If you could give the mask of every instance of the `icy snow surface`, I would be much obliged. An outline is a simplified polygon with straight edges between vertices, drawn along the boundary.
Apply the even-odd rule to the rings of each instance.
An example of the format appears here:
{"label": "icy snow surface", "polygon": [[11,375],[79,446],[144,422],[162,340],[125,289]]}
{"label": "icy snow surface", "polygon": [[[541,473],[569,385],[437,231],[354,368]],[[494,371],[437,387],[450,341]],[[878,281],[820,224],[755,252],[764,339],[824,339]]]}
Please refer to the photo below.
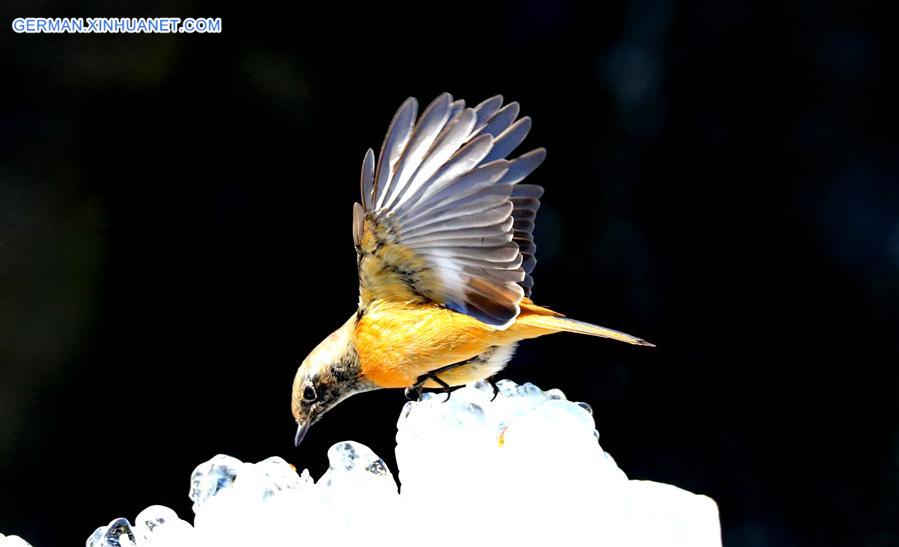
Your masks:
{"label": "icy snow surface", "polygon": [[[252,465],[221,454],[198,466],[191,477],[190,494],[195,512],[193,526],[166,507],[152,506],[139,513],[132,523],[122,517],[98,528],[86,541],[87,547],[181,547],[348,545],[525,545],[678,546],[701,547],[721,545],[717,506],[713,500],[669,485],[629,479],[600,445],[589,405],[568,401],[562,392],[502,380],[494,402],[492,388],[483,382],[455,391],[447,404],[442,394],[425,394],[420,402],[407,402],[398,421],[396,456],[399,468],[400,493],[392,474],[383,461],[366,446],[350,441],[335,444],[328,452],[330,468],[315,482],[306,470],[299,474],[284,460],[275,456]],[[0,547],[20,547],[28,543],[20,542],[0,536]]]}

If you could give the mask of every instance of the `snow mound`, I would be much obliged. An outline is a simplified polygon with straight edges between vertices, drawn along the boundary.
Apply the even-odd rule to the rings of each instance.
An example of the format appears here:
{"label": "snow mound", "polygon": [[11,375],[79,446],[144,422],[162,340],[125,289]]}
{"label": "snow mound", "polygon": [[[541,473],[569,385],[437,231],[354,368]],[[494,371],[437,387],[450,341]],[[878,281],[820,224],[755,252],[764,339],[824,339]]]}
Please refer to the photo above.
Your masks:
{"label": "snow mound", "polygon": [[[589,405],[568,401],[562,392],[504,380],[497,383],[498,395],[483,381],[455,391],[447,403],[443,394],[425,394],[420,401],[406,403],[397,422],[396,452],[401,488],[383,461],[366,446],[350,441],[335,444],[328,451],[330,467],[317,481],[305,470],[300,474],[284,460],[275,456],[254,464],[221,454],[198,466],[191,477],[190,494],[194,513],[193,525],[163,506],[149,506],[131,522],[121,517],[98,529],[86,540],[86,547],[188,547],[346,545],[424,542],[428,545],[546,544],[715,547],[722,545],[717,506],[713,500],[666,484],[630,479],[602,449]],[[17,537],[0,538],[0,547],[19,547],[29,545]]]}

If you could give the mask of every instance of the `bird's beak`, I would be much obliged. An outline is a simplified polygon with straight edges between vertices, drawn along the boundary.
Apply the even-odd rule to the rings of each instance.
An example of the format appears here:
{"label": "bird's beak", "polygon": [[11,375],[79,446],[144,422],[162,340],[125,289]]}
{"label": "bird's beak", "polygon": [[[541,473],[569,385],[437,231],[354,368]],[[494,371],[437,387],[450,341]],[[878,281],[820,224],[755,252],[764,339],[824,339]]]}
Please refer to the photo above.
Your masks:
{"label": "bird's beak", "polygon": [[295,446],[298,447],[303,440],[311,425],[311,421],[307,420],[306,422],[302,422],[298,423],[298,425],[295,437]]}

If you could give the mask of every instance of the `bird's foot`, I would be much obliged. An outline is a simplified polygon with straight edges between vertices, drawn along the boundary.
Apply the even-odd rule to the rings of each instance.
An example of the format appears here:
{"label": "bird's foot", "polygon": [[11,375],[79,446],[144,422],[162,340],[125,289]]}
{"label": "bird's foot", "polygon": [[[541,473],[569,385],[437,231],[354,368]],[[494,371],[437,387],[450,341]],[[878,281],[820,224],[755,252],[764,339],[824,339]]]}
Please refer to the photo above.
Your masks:
{"label": "bird's foot", "polygon": [[440,393],[445,393],[446,397],[443,402],[449,402],[452,392],[461,388],[465,385],[457,385],[455,386],[445,386],[441,388]]}
{"label": "bird's foot", "polygon": [[484,381],[489,385],[490,385],[493,391],[493,395],[490,400],[490,402],[493,402],[496,398],[499,393],[499,389],[492,377],[490,378],[486,378]]}
{"label": "bird's foot", "polygon": [[418,377],[415,383],[411,386],[405,388],[404,394],[408,400],[417,401],[421,399],[424,383],[430,380],[440,385],[439,393],[445,393],[446,397],[443,402],[449,401],[452,392],[465,386],[460,385],[454,386],[450,386],[435,373],[429,372]]}

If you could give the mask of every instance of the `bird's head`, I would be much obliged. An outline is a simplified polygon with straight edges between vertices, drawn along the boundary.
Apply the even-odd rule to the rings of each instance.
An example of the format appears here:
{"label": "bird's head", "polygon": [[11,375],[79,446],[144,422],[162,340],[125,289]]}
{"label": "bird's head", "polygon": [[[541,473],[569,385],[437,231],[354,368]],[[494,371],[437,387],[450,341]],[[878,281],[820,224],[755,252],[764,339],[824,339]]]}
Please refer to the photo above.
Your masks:
{"label": "bird's head", "polygon": [[296,373],[292,390],[292,412],[298,425],[294,444],[299,445],[308,430],[323,414],[346,398],[356,393],[373,389],[362,378],[357,354],[353,340],[353,332],[355,325],[355,315],[341,327],[327,337],[303,360]]}

